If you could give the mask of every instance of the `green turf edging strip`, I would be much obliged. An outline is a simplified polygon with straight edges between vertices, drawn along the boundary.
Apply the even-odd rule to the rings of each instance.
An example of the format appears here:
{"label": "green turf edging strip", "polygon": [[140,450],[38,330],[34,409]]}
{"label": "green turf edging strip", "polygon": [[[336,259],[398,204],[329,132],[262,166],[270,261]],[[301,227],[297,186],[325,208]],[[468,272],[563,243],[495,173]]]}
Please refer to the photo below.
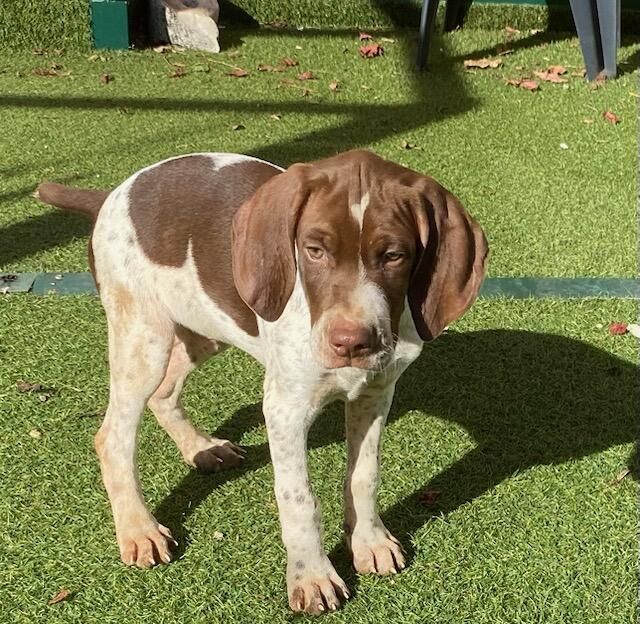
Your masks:
{"label": "green turf edging strip", "polygon": [[[484,299],[497,298],[512,298],[516,299],[537,298],[559,298],[566,299],[599,298],[640,299],[640,281],[634,279],[618,278],[517,278],[498,277],[485,279],[480,295]],[[22,292],[37,295],[70,295],[97,294],[94,282],[90,273],[21,273],[0,275],[0,293],[5,294]]]}

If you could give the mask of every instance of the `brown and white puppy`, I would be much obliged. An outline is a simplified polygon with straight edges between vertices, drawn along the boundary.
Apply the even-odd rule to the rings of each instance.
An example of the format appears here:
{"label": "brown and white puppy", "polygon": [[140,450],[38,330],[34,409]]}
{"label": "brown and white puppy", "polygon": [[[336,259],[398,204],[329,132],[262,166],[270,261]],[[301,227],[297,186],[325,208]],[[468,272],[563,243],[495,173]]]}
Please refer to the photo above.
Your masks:
{"label": "brown and white puppy", "polygon": [[90,214],[95,219],[89,258],[109,323],[110,397],[107,413],[95,442],[112,508],[122,561],[144,567],[171,560],[172,535],[147,510],[142,496],[135,463],[136,431],[147,403],[190,465],[207,470],[238,464],[243,452],[231,442],[210,437],[192,426],[182,409],[180,394],[187,375],[200,363],[230,344],[243,349],[266,366],[263,408],[268,432],[283,539],[288,555],[287,578],[289,604],[293,610],[314,613],[336,609],[349,593],[327,557],[322,542],[319,504],[311,491],[307,468],[306,445],[308,429],[325,404],[337,398],[345,401],[348,466],[344,491],[346,536],[357,572],[387,574],[404,568],[402,548],[381,522],[376,501],[381,436],[398,377],[420,353],[423,342],[434,339],[475,301],[483,278],[488,249],[484,233],[455,197],[433,180],[364,151],[352,151],[318,162],[294,165],[287,170],[254,158],[229,154],[195,154],[167,160],[139,171],[110,194],[43,183],[37,191],[41,201]]}

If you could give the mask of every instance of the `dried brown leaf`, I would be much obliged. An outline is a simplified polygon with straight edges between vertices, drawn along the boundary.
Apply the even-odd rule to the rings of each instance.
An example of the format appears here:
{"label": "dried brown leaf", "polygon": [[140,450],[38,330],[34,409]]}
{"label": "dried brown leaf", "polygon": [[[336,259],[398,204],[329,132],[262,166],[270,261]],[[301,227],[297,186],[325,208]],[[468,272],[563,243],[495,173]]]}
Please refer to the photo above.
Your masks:
{"label": "dried brown leaf", "polygon": [[468,69],[479,69],[496,68],[502,65],[503,61],[498,58],[494,59],[486,58],[479,59],[468,59],[464,61],[464,67]]}
{"label": "dried brown leaf", "polygon": [[284,58],[280,60],[280,65],[282,65],[285,67],[295,67],[299,65],[299,63],[296,59],[288,57]]}
{"label": "dried brown leaf", "polygon": [[523,89],[531,91],[535,91],[539,90],[539,84],[537,81],[530,79],[525,79],[521,81],[520,82],[519,87]]}
{"label": "dried brown leaf", "polygon": [[108,84],[113,81],[113,76],[107,73],[104,73],[100,75],[100,82],[105,85]]}
{"label": "dried brown leaf", "polygon": [[602,115],[605,121],[613,125],[618,125],[616,124],[620,123],[620,119],[616,114],[611,111],[605,111]]}
{"label": "dried brown leaf", "polygon": [[236,124],[232,126],[232,130],[234,131],[238,131],[246,129],[244,128],[246,127],[242,124]]}
{"label": "dried brown leaf", "polygon": [[313,80],[317,79],[316,78],[312,71],[305,71],[297,76],[297,79],[301,81]]}
{"label": "dried brown leaf", "polygon": [[563,75],[567,73],[567,69],[563,66],[559,65],[553,65],[549,67],[547,71],[550,73],[558,75]]}
{"label": "dried brown leaf", "polygon": [[329,90],[330,90],[334,92],[338,91],[340,89],[340,85],[339,81],[335,80],[331,82],[330,82],[328,86]]}
{"label": "dried brown leaf", "polygon": [[521,33],[520,32],[520,30],[510,26],[506,26],[505,28],[505,32],[509,35],[513,35]]}
{"label": "dried brown leaf", "polygon": [[438,499],[442,493],[441,490],[435,489],[425,489],[420,495],[419,500],[422,505],[429,507],[434,506]]}
{"label": "dried brown leaf", "polygon": [[228,73],[229,76],[239,78],[243,78],[248,76],[249,72],[248,71],[244,69],[239,67],[235,67],[232,71]]}
{"label": "dried brown leaf", "polygon": [[360,32],[359,35],[359,40],[362,41],[372,40],[373,39],[372,35],[369,34],[365,32]]}
{"label": "dried brown leaf", "polygon": [[39,392],[45,389],[43,385],[39,383],[33,383],[20,379],[16,381],[16,386],[19,392],[27,393],[30,392]]}
{"label": "dried brown leaf", "polygon": [[61,602],[67,600],[71,596],[71,592],[65,588],[61,588],[48,602],[49,605],[53,605]]}
{"label": "dried brown leaf", "polygon": [[39,430],[35,428],[29,431],[29,436],[35,439],[39,439],[42,435],[41,431],[39,431]]}
{"label": "dried brown leaf", "polygon": [[543,81],[559,84],[560,83],[567,83],[568,80],[555,73],[551,73],[550,71],[533,71],[534,75],[538,78]]}
{"label": "dried brown leaf", "polygon": [[53,77],[58,75],[58,73],[54,68],[37,67],[32,70],[32,74],[37,76],[44,77]]}
{"label": "dried brown leaf", "polygon": [[377,43],[372,43],[370,44],[364,45],[359,48],[359,52],[361,57],[366,58],[372,58],[384,55],[384,48],[381,44]]}
{"label": "dried brown leaf", "polygon": [[280,121],[281,119],[281,115],[277,114],[272,114],[271,113],[270,118],[276,121]]}

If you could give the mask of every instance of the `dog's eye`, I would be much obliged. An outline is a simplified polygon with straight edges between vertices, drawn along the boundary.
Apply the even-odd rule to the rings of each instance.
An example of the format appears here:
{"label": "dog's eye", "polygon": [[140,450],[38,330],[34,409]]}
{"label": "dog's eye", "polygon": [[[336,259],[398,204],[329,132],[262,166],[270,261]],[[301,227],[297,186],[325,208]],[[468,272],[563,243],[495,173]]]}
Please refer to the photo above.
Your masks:
{"label": "dog's eye", "polygon": [[398,264],[404,259],[404,254],[400,252],[396,251],[387,251],[384,255],[383,259],[385,264],[389,264],[393,265]]}
{"label": "dog's eye", "polygon": [[315,260],[319,260],[323,258],[325,253],[321,247],[315,246],[306,246],[306,251],[310,259]]}

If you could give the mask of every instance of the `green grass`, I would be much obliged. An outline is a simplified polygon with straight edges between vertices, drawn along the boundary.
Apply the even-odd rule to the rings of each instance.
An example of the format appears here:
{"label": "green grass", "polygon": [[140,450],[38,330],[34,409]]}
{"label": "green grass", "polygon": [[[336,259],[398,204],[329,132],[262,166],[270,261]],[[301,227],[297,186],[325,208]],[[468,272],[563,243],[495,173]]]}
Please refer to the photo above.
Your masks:
{"label": "green grass", "polygon": [[[341,488],[345,458],[340,410],[329,409],[312,431],[310,460],[313,483],[323,505],[327,546],[337,566],[355,592],[355,598],[331,622],[549,623],[579,622],[620,624],[635,621],[637,541],[636,483],[629,477],[616,487],[609,483],[629,462],[636,436],[636,341],[630,337],[610,337],[598,324],[635,317],[635,306],[629,302],[480,302],[452,331],[427,348],[400,383],[385,440],[380,500],[383,517],[412,555],[407,571],[392,579],[358,578],[352,573],[341,541]],[[91,442],[107,399],[106,331],[100,304],[92,298],[39,298],[16,296],[2,299],[0,378],[0,471],[2,475],[0,565],[3,622],[278,622],[287,619],[282,550],[264,427],[259,412],[261,368],[235,349],[214,359],[193,375],[186,391],[186,408],[201,427],[240,442],[248,448],[247,467],[214,476],[197,476],[182,464],[176,449],[150,416],[145,419],[140,436],[140,467],[148,504],[181,541],[181,558],[170,566],[144,572],[120,566],[106,497]],[[16,379],[42,382],[58,390],[47,403],[15,389]],[[418,495],[426,488],[443,491],[434,508],[421,506]],[[45,603],[62,586],[74,592],[70,601],[49,607]],[[36,440],[28,434],[36,427],[43,435]]]}
{"label": "green grass", "polygon": [[[360,60],[356,34],[224,31],[227,48],[222,55],[142,53],[46,56],[0,52],[0,270],[86,270],[87,222],[37,204],[29,195],[40,179],[111,188],[140,167],[175,154],[201,150],[249,153],[284,164],[320,158],[352,147],[364,147],[439,179],[460,197],[485,228],[492,246],[491,276],[636,276],[635,180],[637,76],[630,72],[640,46],[626,43],[620,51],[622,77],[595,90],[574,76],[566,87],[546,84],[534,95],[502,82],[557,63],[577,69],[582,61],[576,39],[521,33],[500,69],[467,73],[461,61],[493,54],[507,39],[503,31],[460,31],[438,41],[431,73],[413,74],[414,35],[395,33],[383,59]],[[340,409],[331,407],[312,432],[310,460],[314,486],[323,504],[328,550],[356,596],[332,621],[528,624],[532,622],[617,624],[635,621],[637,542],[637,483],[629,476],[616,487],[609,483],[630,461],[637,436],[637,343],[632,337],[609,337],[607,323],[636,318],[636,304],[624,301],[502,301],[479,301],[453,330],[429,347],[401,380],[386,437],[380,501],[384,519],[411,553],[410,568],[393,579],[358,578],[352,573],[341,539],[341,489],[345,457]],[[201,426],[250,449],[245,468],[210,477],[197,476],[181,463],[177,450],[150,417],[141,428],[140,467],[149,506],[181,541],[180,559],[169,567],[143,572],[119,565],[111,518],[91,442],[107,399],[106,330],[99,302],[89,297],[0,297],[0,622],[280,622],[288,619],[284,586],[284,561],[260,407],[262,371],[246,354],[229,350],[194,374],[186,392],[186,408]],[[56,388],[48,402],[16,390],[18,378]],[[284,55],[298,58],[300,66],[285,73],[257,73],[258,63],[276,64]],[[44,78],[30,72],[54,63],[70,75]],[[319,80],[282,85],[280,80],[312,69]],[[62,586],[74,592],[69,601],[47,607],[47,600]],[[425,489],[442,491],[434,507],[425,507],[418,499]],[[225,75],[234,64],[250,70],[250,76],[239,80]],[[183,63],[187,76],[170,79],[171,63]],[[601,119],[606,109],[623,120],[615,127]],[[340,80],[340,91],[329,91],[331,80]],[[114,77],[108,85],[99,80],[104,72]]]}
{"label": "green grass", "polygon": [[[618,80],[594,90],[580,78],[570,77],[568,86],[545,84],[534,94],[504,84],[503,79],[525,75],[551,64],[565,64],[572,72],[582,65],[576,39],[550,41],[541,35],[522,36],[513,43],[514,53],[504,57],[503,69],[468,72],[461,66],[464,59],[490,55],[507,37],[504,32],[466,31],[447,36],[439,44],[445,51],[435,55],[432,72],[417,76],[412,70],[415,37],[398,33],[396,43],[385,43],[385,57],[366,61],[359,57],[356,35],[258,33],[230,31],[224,38],[233,45],[216,58],[200,54],[112,53],[91,61],[84,55],[0,54],[0,134],[5,137],[0,163],[0,268],[15,270],[85,270],[86,222],[37,204],[29,195],[42,178],[97,187],[113,187],[137,169],[167,156],[194,151],[232,151],[256,155],[283,164],[312,160],[355,147],[365,147],[405,165],[430,174],[454,191],[484,226],[492,246],[491,275],[633,276],[636,269],[635,177],[637,79],[626,62],[638,56],[640,45],[626,45],[620,52],[623,74]],[[256,72],[258,63],[276,64],[284,56],[294,56],[301,64],[285,73]],[[56,62],[68,76],[40,77],[31,73],[35,67],[47,67]],[[237,79],[226,75],[235,64],[251,71],[249,78]],[[169,78],[173,63],[183,63],[188,74],[183,78]],[[616,126],[606,123],[601,116],[610,109],[623,120]],[[300,83],[294,76],[311,69],[319,79]],[[327,87],[332,80],[340,81],[340,91],[333,92]],[[107,86],[99,80],[104,72],[114,77]],[[293,79],[294,86],[280,84],[284,78]],[[302,88],[312,89],[308,97],[302,97]],[[404,150],[403,141],[418,147]]]}
{"label": "green grass", "polygon": [[3,0],[0,4],[0,47],[28,51],[32,48],[64,48],[78,50],[89,50],[91,43],[89,5],[89,0],[58,0],[51,2],[44,0],[33,0],[26,2],[19,0]]}

